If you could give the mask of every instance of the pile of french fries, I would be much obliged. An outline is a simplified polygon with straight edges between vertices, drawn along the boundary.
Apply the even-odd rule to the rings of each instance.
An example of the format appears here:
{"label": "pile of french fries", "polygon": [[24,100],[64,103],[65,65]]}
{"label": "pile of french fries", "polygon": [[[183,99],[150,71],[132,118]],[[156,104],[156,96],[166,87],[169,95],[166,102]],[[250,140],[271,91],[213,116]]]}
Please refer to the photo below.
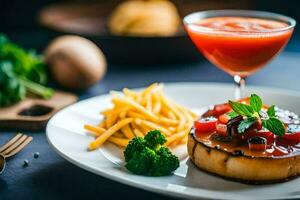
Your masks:
{"label": "pile of french fries", "polygon": [[100,122],[97,126],[87,124],[83,127],[90,133],[93,134],[96,138],[89,146],[89,150],[94,150],[100,147],[104,143],[108,141],[122,147],[126,147],[130,140],[135,137],[142,137],[150,131],[153,130],[160,130],[166,137],[167,141],[166,145],[172,147],[187,142],[187,136],[194,122],[197,118],[197,115],[188,109],[174,102],[166,97],[163,92],[163,84],[154,83],[142,91],[137,92],[126,88],[123,89],[123,93],[121,96],[117,95],[113,95],[112,104],[113,102],[113,107],[100,113],[104,116],[104,120]]}

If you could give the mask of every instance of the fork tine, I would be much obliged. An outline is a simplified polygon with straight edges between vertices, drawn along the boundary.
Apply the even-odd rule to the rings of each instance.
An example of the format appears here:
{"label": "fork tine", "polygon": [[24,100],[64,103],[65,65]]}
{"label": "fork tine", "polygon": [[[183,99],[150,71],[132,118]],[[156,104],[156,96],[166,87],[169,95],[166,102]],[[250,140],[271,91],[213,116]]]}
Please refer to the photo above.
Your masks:
{"label": "fork tine", "polygon": [[10,157],[16,154],[24,148],[31,142],[33,138],[31,137],[27,137],[25,141],[23,142],[18,146],[10,152],[8,154],[4,155],[6,159],[7,158]]}
{"label": "fork tine", "polygon": [[10,146],[1,153],[4,155],[5,155],[9,153],[23,142],[25,141],[28,136],[27,135],[23,135]]}
{"label": "fork tine", "polygon": [[2,152],[10,146],[22,136],[21,132],[20,134],[19,132],[17,135],[10,140],[0,148],[0,154]]}

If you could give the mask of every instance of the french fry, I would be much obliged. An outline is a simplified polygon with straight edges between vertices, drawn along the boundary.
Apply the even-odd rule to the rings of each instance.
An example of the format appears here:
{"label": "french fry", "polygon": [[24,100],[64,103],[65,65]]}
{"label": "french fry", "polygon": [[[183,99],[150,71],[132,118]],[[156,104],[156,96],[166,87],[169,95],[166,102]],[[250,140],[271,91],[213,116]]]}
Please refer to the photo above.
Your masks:
{"label": "french fry", "polygon": [[139,113],[132,111],[128,111],[127,115],[130,117],[135,118],[145,119],[146,117],[143,115]]}
{"label": "french fry", "polygon": [[186,144],[188,140],[188,137],[184,137],[180,142],[180,144]]}
{"label": "french fry", "polygon": [[156,114],[158,114],[161,110],[161,104],[160,100],[157,95],[156,92],[154,95],[153,93],[153,98],[154,104],[152,108],[153,108],[152,112]]}
{"label": "french fry", "polygon": [[129,125],[127,125],[123,127],[122,126],[121,130],[124,135],[129,139],[131,139],[135,137],[135,136],[131,129]]}
{"label": "french fry", "polygon": [[126,147],[128,145],[129,141],[129,139],[125,139],[119,138],[112,136],[107,140],[110,142],[118,146],[122,147]]}
{"label": "french fry", "polygon": [[121,113],[120,111],[119,117],[120,119],[124,119],[126,117],[127,111],[122,111]]}
{"label": "french fry", "polygon": [[102,134],[94,141],[91,144],[90,142],[89,148],[90,150],[94,150],[98,148],[111,136],[117,131],[119,130],[126,125],[132,122],[134,120],[131,118],[126,118],[128,119],[123,119],[123,120],[117,123],[110,128]]}
{"label": "french fry", "polygon": [[119,138],[125,138],[124,134],[119,131],[116,132],[112,135],[116,137]]}
{"label": "french fry", "polygon": [[168,112],[168,117],[172,119],[177,119],[174,113],[172,112]]}
{"label": "french fry", "polygon": [[190,127],[186,128],[183,130],[177,133],[172,135],[173,136],[167,137],[167,141],[165,145],[169,146],[171,144],[176,141],[180,141],[181,140],[189,133]]}
{"label": "french fry", "polygon": [[174,113],[171,111],[165,106],[161,103],[161,114],[168,118],[176,120],[177,119]]}
{"label": "french fry", "polygon": [[94,133],[94,135],[98,136],[105,132],[106,130],[106,129],[99,127],[94,126],[87,124],[85,126],[84,124],[84,129],[85,129],[93,133]]}
{"label": "french fry", "polygon": [[105,116],[121,113],[120,112],[126,111],[130,108],[127,106],[121,106],[123,107],[118,107],[113,109],[109,109],[100,113]]}
{"label": "french fry", "polygon": [[158,119],[152,112],[148,110],[144,107],[139,104],[131,99],[130,99],[126,97],[125,97],[121,99],[113,99],[113,101],[123,103],[131,106],[143,114],[147,117],[151,119],[156,120]]}
{"label": "french fry", "polygon": [[146,98],[146,108],[147,110],[152,111],[152,95],[150,94],[148,94]]}
{"label": "french fry", "polygon": [[176,116],[180,119],[182,115],[180,113],[175,107],[171,101],[170,101],[165,97],[163,96],[165,95],[160,94],[159,96],[164,106],[166,106],[168,110],[172,111]]}
{"label": "french fry", "polygon": [[98,124],[98,128],[99,127],[106,129],[106,124],[105,120],[103,120]]}
{"label": "french fry", "polygon": [[158,83],[154,83],[152,84],[145,89],[142,93],[142,96],[145,97],[151,93],[158,85]]}
{"label": "french fry", "polygon": [[112,93],[113,97],[112,101],[113,107],[101,112],[104,118],[96,127],[88,124],[83,127],[97,137],[96,140],[89,144],[89,149],[91,150],[98,149],[106,140],[121,147],[124,147],[128,144],[129,140],[135,137],[144,137],[145,134],[152,130],[159,130],[167,137],[167,141],[166,145],[171,146],[175,146],[186,142],[189,131],[197,117],[197,115],[185,107],[174,102],[165,97],[162,89],[164,85],[155,83],[144,90],[137,92],[124,87],[123,92],[124,96],[117,94],[116,92]]}
{"label": "french fry", "polygon": [[171,135],[171,132],[165,128],[164,127],[152,122],[145,120],[138,119],[140,120],[136,121],[138,120],[135,120],[135,123],[139,124],[139,123],[144,125],[152,129],[160,130],[162,133],[168,136]]}
{"label": "french fry", "polygon": [[108,109],[104,111],[103,111],[99,113],[105,116],[109,115],[116,109],[112,108],[110,109]]}
{"label": "french fry", "polygon": [[119,116],[116,114],[110,114],[112,115],[108,115],[106,118],[106,127],[108,128],[112,126],[114,124],[115,124]]}
{"label": "french fry", "polygon": [[174,103],[175,106],[184,113],[185,113],[188,118],[189,118],[189,120],[193,121],[199,117],[197,114],[191,111],[183,106],[180,105],[176,103]]}
{"label": "french fry", "polygon": [[125,88],[124,87],[123,92],[125,95],[126,96],[134,98],[135,98],[139,95],[137,93],[127,88]]}
{"label": "french fry", "polygon": [[144,134],[138,129],[134,128],[133,130],[136,136],[139,137],[144,137]]}
{"label": "french fry", "polygon": [[178,122],[180,121],[171,119],[164,117],[159,117],[158,121],[156,122],[161,122],[159,123],[164,124],[170,126],[178,125],[180,123]]}
{"label": "french fry", "polygon": [[168,127],[168,130],[172,132],[175,132],[176,130],[176,128],[174,127]]}
{"label": "french fry", "polygon": [[147,135],[145,134],[147,133],[152,130],[152,129],[145,125],[141,123],[139,124],[137,124],[138,129],[142,132],[143,135]]}

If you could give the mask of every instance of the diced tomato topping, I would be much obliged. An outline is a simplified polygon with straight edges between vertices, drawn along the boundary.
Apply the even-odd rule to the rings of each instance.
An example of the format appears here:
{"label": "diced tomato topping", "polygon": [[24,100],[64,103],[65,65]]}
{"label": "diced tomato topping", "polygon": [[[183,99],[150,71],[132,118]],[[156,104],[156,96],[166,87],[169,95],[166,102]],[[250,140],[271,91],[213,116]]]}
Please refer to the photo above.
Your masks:
{"label": "diced tomato topping", "polygon": [[267,146],[267,144],[249,144],[249,149],[252,151],[265,151]]}
{"label": "diced tomato topping", "polygon": [[230,108],[229,104],[226,103],[224,104],[215,105],[214,107],[203,114],[204,117],[209,117],[211,116],[216,117],[218,118],[219,116],[228,112],[231,111],[231,106]]}
{"label": "diced tomato topping", "polygon": [[217,122],[216,125],[216,130],[219,135],[227,136],[227,125],[219,122]]}
{"label": "diced tomato topping", "polygon": [[243,140],[247,140],[253,137],[262,137],[266,139],[267,140],[267,144],[272,144],[275,140],[276,137],[272,132],[268,131],[250,131],[252,132],[248,132],[245,134],[241,135],[241,139]]}
{"label": "diced tomato topping", "polygon": [[291,124],[286,127],[287,128],[287,132],[283,137],[283,139],[291,141],[298,143],[300,143],[300,125],[298,124]]}
{"label": "diced tomato topping", "polygon": [[197,131],[197,132],[208,133],[214,132],[216,129],[216,127],[217,119],[213,117],[206,117],[208,118],[203,118],[199,120],[194,122],[194,126]]}
{"label": "diced tomato topping", "polygon": [[267,144],[267,139],[263,137],[257,136],[255,136],[248,139],[248,145],[250,150],[253,151],[262,151],[266,150]]}
{"label": "diced tomato topping", "polygon": [[231,106],[230,108],[229,104],[226,103],[224,104],[215,105],[213,110],[214,110],[216,115],[214,116],[219,116],[228,112],[231,110]]}
{"label": "diced tomato topping", "polygon": [[297,143],[300,143],[300,132],[296,132],[294,133],[285,133],[285,136],[284,134],[283,139],[289,140]]}
{"label": "diced tomato topping", "polygon": [[223,114],[218,117],[220,118],[218,118],[221,123],[226,124],[227,124],[230,119],[230,118],[227,114]]}

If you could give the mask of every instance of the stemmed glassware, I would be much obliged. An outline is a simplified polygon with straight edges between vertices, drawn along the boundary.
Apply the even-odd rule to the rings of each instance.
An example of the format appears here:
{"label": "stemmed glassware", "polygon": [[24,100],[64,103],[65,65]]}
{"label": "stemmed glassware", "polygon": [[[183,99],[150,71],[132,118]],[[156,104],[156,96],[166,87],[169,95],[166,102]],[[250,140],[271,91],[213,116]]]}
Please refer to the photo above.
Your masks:
{"label": "stemmed glassware", "polygon": [[245,78],[254,73],[263,67],[282,50],[289,40],[296,24],[295,20],[289,17],[273,13],[260,11],[242,10],[210,10],[197,12],[187,15],[184,19],[184,24],[189,36],[200,51],[208,60],[216,66],[232,76],[237,86],[235,94],[236,99],[243,97],[243,90],[245,86]]}

